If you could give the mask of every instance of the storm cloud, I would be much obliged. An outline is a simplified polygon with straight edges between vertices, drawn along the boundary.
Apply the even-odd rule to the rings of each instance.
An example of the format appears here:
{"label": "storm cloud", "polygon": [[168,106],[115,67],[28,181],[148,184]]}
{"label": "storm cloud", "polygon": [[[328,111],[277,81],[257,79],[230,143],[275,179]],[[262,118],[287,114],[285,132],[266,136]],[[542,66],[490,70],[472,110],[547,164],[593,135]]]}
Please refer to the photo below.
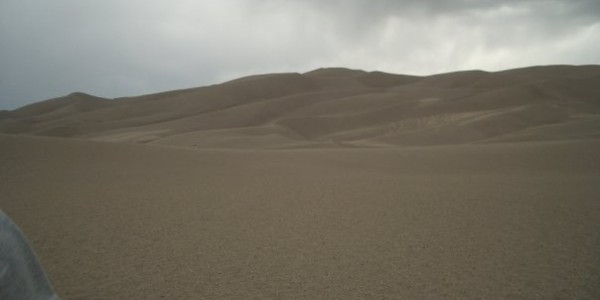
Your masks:
{"label": "storm cloud", "polygon": [[467,69],[499,70],[531,65],[554,64],[600,64],[600,0],[525,0],[521,1],[471,0],[438,1],[362,0],[273,0],[167,1],[115,0],[93,1],[65,0],[4,0],[0,4],[0,109],[11,109],[28,103],[79,91],[105,97],[128,96],[217,83],[249,74],[292,71],[301,72],[321,67],[333,66],[421,75]]}

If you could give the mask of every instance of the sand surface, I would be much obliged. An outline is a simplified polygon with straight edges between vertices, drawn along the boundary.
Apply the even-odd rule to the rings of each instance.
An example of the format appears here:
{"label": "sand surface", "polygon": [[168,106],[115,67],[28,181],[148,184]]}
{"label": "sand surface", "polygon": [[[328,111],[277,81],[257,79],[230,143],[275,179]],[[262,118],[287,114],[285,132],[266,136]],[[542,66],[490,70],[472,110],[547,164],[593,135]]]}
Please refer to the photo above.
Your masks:
{"label": "sand surface", "polygon": [[43,138],[4,136],[0,137],[1,207],[26,231],[59,294],[66,299],[409,299],[594,299],[600,298],[600,141],[550,142],[385,149],[316,149],[267,151],[193,150],[164,147]]}
{"label": "sand surface", "polygon": [[600,66],[542,66],[496,72],[468,71],[420,77],[335,68],[296,73],[251,76],[216,85],[127,98],[105,99],[78,92],[0,113],[0,208],[15,220],[28,235],[59,294],[65,299],[600,299],[600,70]]}

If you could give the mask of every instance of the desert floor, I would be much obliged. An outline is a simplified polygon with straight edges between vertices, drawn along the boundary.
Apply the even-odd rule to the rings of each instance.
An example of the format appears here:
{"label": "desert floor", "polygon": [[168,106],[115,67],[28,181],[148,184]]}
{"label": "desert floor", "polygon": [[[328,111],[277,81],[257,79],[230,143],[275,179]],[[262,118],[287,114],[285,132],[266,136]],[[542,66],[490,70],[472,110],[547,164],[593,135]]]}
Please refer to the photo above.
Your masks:
{"label": "desert floor", "polygon": [[65,299],[453,299],[600,299],[600,140],[593,140],[392,148],[338,148],[270,150],[201,150],[159,146],[2,135],[0,139],[0,206],[27,234],[58,293]]}

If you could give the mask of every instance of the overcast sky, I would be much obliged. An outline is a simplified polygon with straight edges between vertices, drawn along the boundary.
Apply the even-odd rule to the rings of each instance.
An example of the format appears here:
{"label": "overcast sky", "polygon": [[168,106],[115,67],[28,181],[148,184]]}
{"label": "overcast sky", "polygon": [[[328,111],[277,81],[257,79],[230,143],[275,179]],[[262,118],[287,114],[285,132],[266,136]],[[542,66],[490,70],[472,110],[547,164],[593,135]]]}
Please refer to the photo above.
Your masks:
{"label": "overcast sky", "polygon": [[212,84],[250,74],[277,72],[304,72],[320,67],[339,66],[396,73],[422,75],[468,69],[499,70],[531,65],[552,64],[600,64],[600,0],[594,0],[318,0],[0,0],[0,109],[12,109],[25,104],[79,91],[110,98]]}

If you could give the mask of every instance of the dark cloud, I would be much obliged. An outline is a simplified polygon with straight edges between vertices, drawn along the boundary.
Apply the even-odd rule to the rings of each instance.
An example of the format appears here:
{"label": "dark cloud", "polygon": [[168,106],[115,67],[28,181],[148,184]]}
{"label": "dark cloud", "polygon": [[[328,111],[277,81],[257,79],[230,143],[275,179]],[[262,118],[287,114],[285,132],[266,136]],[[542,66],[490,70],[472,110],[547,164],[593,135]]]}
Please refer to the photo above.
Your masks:
{"label": "dark cloud", "polygon": [[450,1],[416,0],[329,0],[273,0],[169,1],[115,0],[93,1],[65,0],[4,0],[0,5],[0,108],[13,108],[30,102],[66,94],[77,90],[108,97],[140,94],[215,83],[243,75],[267,72],[304,71],[323,66],[344,66],[371,70],[376,69],[399,73],[426,74],[463,69],[484,69],[493,70],[539,64],[600,64],[600,1],[592,0],[454,0]]}

